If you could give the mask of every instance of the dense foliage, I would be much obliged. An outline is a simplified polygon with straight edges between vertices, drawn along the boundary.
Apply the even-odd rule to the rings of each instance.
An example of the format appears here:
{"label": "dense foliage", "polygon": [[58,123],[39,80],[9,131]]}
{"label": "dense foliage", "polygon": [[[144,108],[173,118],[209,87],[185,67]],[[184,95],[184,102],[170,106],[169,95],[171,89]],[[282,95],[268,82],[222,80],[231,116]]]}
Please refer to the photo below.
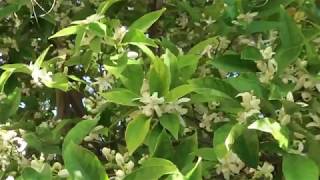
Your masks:
{"label": "dense foliage", "polygon": [[318,54],[320,47],[320,3],[314,0],[117,0],[1,0],[0,5],[0,153],[0,179],[40,180],[61,179],[84,180],[151,180],[156,179],[179,180],[217,179],[257,179],[318,180],[320,167],[320,60]]}

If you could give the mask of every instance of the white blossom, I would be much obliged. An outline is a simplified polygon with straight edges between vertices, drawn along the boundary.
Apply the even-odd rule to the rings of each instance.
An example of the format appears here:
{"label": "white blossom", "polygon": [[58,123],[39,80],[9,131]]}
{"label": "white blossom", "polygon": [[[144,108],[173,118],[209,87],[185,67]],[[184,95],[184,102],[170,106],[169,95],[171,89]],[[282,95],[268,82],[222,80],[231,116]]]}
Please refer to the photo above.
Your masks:
{"label": "white blossom", "polygon": [[260,112],[260,106],[259,108],[260,103],[260,99],[258,99],[250,93],[249,92],[245,92],[237,95],[236,97],[242,97],[242,101],[241,104],[243,108],[244,106],[244,111],[239,112],[237,120],[241,123],[247,122],[245,121],[250,117],[255,114],[259,114]]}
{"label": "white blossom", "polygon": [[141,106],[142,112],[147,116],[152,116],[154,113],[155,112],[159,118],[162,114],[161,106],[164,102],[164,98],[162,97],[158,97],[158,92],[154,92],[152,95],[145,93],[141,95],[143,96],[139,99],[144,105],[145,106]]}
{"label": "white blossom", "polygon": [[306,124],[307,129],[308,128],[313,127],[320,128],[320,117],[316,114],[311,113],[310,112],[309,117],[311,117],[312,121]]}
{"label": "white blossom", "polygon": [[235,21],[233,21],[231,22],[237,25],[240,25],[242,23],[247,23],[247,24],[251,23],[258,14],[257,12],[248,12],[244,14],[240,14],[237,16],[237,20]]}
{"label": "white blossom", "polygon": [[278,115],[278,119],[281,125],[288,125],[286,124],[290,123],[291,119],[291,116],[285,112],[284,107],[281,108],[281,109],[277,111]]}
{"label": "white blossom", "polygon": [[303,91],[302,93],[301,91],[301,96],[303,100],[303,101],[308,102],[312,99],[312,95],[308,92],[307,91]]}
{"label": "white blossom", "polygon": [[253,109],[260,110],[259,103],[260,105],[260,99],[259,99],[255,96],[251,94],[253,93],[246,92],[242,92],[244,93],[240,93],[235,97],[242,97],[242,100],[241,105],[246,109],[244,110],[248,111]]}
{"label": "white blossom", "polygon": [[112,89],[112,84],[115,82],[113,77],[112,75],[108,73],[108,74],[104,72],[102,76],[103,77],[98,77],[94,79],[97,81],[92,84],[94,85],[98,85],[98,88],[99,92],[103,92],[108,90],[111,89]]}
{"label": "white blossom", "polygon": [[223,174],[224,178],[224,179],[229,180],[231,176],[235,175],[240,173],[241,169],[242,169],[246,166],[245,165],[236,154],[230,151],[221,159],[218,159],[219,163],[218,165],[217,163],[216,170],[217,174]]}
{"label": "white blossom", "polygon": [[51,83],[52,81],[52,72],[48,72],[44,69],[41,69],[38,65],[30,63],[29,68],[32,72],[31,74],[32,78],[31,83],[36,85],[37,86],[42,87],[43,83]]}
{"label": "white blossom", "polygon": [[110,148],[105,147],[102,149],[102,153],[104,156],[108,161],[113,161],[111,160],[115,159],[115,152],[116,154],[115,150],[111,150]]}
{"label": "white blossom", "polygon": [[275,53],[272,49],[272,47],[268,46],[270,47],[268,47],[264,49],[260,50],[260,52],[263,57],[263,59],[268,60],[272,58]]}
{"label": "white blossom", "polygon": [[259,165],[255,171],[255,169],[251,170],[254,172],[253,179],[266,178],[270,180],[274,178],[273,177],[272,173],[274,170],[274,166],[271,164],[267,162],[264,162],[262,166]]}
{"label": "white blossom", "polygon": [[164,105],[163,106],[164,112],[171,113],[177,113],[181,115],[187,114],[188,110],[187,108],[184,108],[180,105],[183,103],[189,102],[191,100],[188,98],[181,98],[179,99],[178,100],[174,102],[170,102]]}
{"label": "white blossom", "polygon": [[123,26],[119,26],[121,27],[117,27],[115,30],[115,34],[114,32],[113,39],[116,41],[121,42],[123,38],[128,31],[127,27]]}
{"label": "white blossom", "polygon": [[42,152],[39,158],[39,159],[34,155],[32,156],[33,160],[31,160],[30,165],[32,168],[40,172],[43,167],[45,163],[44,160],[45,162],[45,158],[43,153]]}
{"label": "white blossom", "polygon": [[57,174],[60,178],[68,178],[70,175],[68,171],[66,170],[68,169],[64,169],[60,170]]}
{"label": "white blossom", "polygon": [[100,139],[99,134],[100,136],[99,130],[101,130],[105,127],[101,125],[99,125],[95,127],[89,134],[89,135],[84,138],[84,141],[88,141],[87,142],[91,141],[98,140]]}

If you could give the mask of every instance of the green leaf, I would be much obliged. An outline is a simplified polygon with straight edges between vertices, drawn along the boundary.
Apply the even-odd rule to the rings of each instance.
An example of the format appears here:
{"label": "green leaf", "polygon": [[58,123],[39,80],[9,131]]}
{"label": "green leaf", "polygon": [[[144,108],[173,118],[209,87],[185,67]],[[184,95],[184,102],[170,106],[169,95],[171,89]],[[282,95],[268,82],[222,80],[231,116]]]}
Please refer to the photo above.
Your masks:
{"label": "green leaf", "polygon": [[72,142],[70,142],[63,152],[63,157],[66,169],[67,169],[70,174],[71,178],[75,180],[87,180],[91,179],[100,180],[104,180],[108,179],[104,168],[97,157],[90,151],[78,145],[77,145]]}
{"label": "green leaf", "polygon": [[164,55],[162,56],[164,61],[164,62],[170,71],[171,77],[171,87],[175,87],[178,83],[179,79],[178,75],[179,73],[178,64],[178,60],[176,56],[168,49],[166,49],[166,51]]}
{"label": "green leaf", "polygon": [[299,155],[295,154],[286,154],[283,159],[282,168],[283,173],[286,180],[299,180],[303,179],[314,180],[318,180],[319,178],[319,170],[315,162],[310,159],[306,156]]}
{"label": "green leaf", "polygon": [[209,148],[205,147],[207,148],[199,148],[199,149],[195,151],[195,155],[201,157],[205,160],[212,161],[217,161],[217,156],[216,156],[214,148]]}
{"label": "green leaf", "polygon": [[259,21],[254,21],[250,23],[247,27],[247,30],[251,33],[263,32],[267,32],[273,29],[275,29],[279,27],[279,22],[275,21],[266,21],[263,20]]}
{"label": "green leaf", "polygon": [[1,113],[0,120],[1,122],[5,122],[10,117],[16,114],[17,110],[19,109],[19,105],[21,100],[21,89],[17,88],[15,88],[15,90],[10,94],[5,99],[0,101],[0,115]]}
{"label": "green leaf", "polygon": [[242,50],[241,53],[241,59],[250,60],[256,61],[257,60],[262,60],[263,58],[259,50],[259,49],[256,48],[252,46],[248,46]]}
{"label": "green leaf", "polygon": [[103,37],[107,34],[106,33],[107,28],[105,24],[98,22],[93,22],[89,24],[88,27],[91,32],[97,36],[102,37]]}
{"label": "green leaf", "polygon": [[44,82],[47,87],[59,89],[63,91],[67,91],[68,89],[69,83],[68,85],[69,81],[68,83],[68,77],[63,73],[57,73],[53,75],[52,80],[53,81],[48,82]]}
{"label": "green leaf", "polygon": [[188,80],[195,72],[197,68],[200,57],[200,55],[196,55],[188,54],[190,55],[186,55],[178,56],[178,60],[177,64],[178,64],[179,73],[178,78],[183,82]]}
{"label": "green leaf", "polygon": [[236,55],[225,55],[217,58],[212,61],[213,66],[219,69],[223,70],[227,72],[257,72],[257,68],[255,63],[250,61],[241,60],[240,56]]}
{"label": "green leaf", "polygon": [[[200,174],[201,173],[201,169],[199,168],[201,168],[200,163],[201,165],[202,158],[198,158],[197,162],[195,164],[191,170],[186,173],[185,178],[187,180],[192,180],[196,178],[197,179],[201,180],[202,178],[201,174]],[[200,172],[199,174],[199,169],[200,171]]]}
{"label": "green leaf", "polygon": [[91,41],[89,45],[91,50],[96,53],[102,52],[101,51],[101,43],[102,39],[98,37],[97,37],[92,40]]}
{"label": "green leaf", "polygon": [[124,43],[133,44],[139,43],[140,44],[155,47],[157,47],[157,45],[153,40],[149,38],[141,31],[136,29],[131,29],[133,30],[128,30],[130,31],[126,33],[125,37],[124,37],[122,42]]}
{"label": "green leaf", "polygon": [[191,48],[188,52],[189,55],[201,55],[204,50],[209,46],[211,46],[216,47],[214,46],[218,45],[219,41],[218,42],[217,37],[212,37],[200,42]]}
{"label": "green leaf", "polygon": [[97,124],[98,122],[98,120],[82,120],[74,126],[68,133],[65,137],[64,140],[63,145],[63,149],[64,149],[72,142],[76,144],[80,144],[82,142],[83,138],[85,138]]}
{"label": "green leaf", "polygon": [[295,1],[293,0],[279,0],[275,1],[267,1],[267,3],[263,6],[257,9],[257,12],[259,12],[259,16],[262,17],[267,17],[274,14],[279,12],[280,9],[281,11],[281,7],[285,7]]}
{"label": "green leaf", "polygon": [[18,63],[16,64],[6,64],[2,66],[1,65],[1,69],[8,71],[17,72],[28,74],[31,74],[32,73],[28,66],[26,64]]}
{"label": "green leaf", "polygon": [[234,153],[235,152],[243,162],[250,167],[255,168],[257,167],[259,160],[259,140],[257,134],[255,130],[245,130],[242,135],[238,137],[232,147]]}
{"label": "green leaf", "polygon": [[102,95],[108,102],[112,102],[118,104],[128,106],[137,106],[139,105],[135,102],[133,102],[139,98],[139,95],[138,95],[127,89],[119,88],[117,88],[105,93],[102,93]]}
{"label": "green leaf", "polygon": [[150,180],[155,180],[165,175],[172,174],[180,173],[177,167],[171,162],[165,159],[157,158],[149,158],[143,162],[141,167],[130,174],[123,179],[126,180],[145,180],[143,179]]}
{"label": "green leaf", "polygon": [[149,131],[151,119],[150,118],[143,115],[139,115],[131,121],[129,123],[126,129],[125,136],[125,138],[129,154],[131,154],[141,145],[142,145]]}
{"label": "green leaf", "polygon": [[238,91],[231,85],[229,83],[217,78],[209,77],[205,77],[203,78],[192,79],[188,82],[193,85],[195,88],[199,88],[214,89],[218,91],[222,92],[230,96],[231,97],[235,97],[238,93]]}
{"label": "green leaf", "polygon": [[179,142],[181,143],[174,147],[175,151],[174,160],[173,162],[176,164],[179,169],[183,169],[187,167],[191,167],[189,166],[192,165],[195,158],[195,154],[194,153],[198,148],[198,138],[197,133],[194,133],[190,136],[186,137]]}
{"label": "green leaf", "polygon": [[140,30],[142,32],[146,32],[152,25],[153,24],[157,21],[166,9],[164,8],[163,8],[160,10],[154,11],[147,14],[146,14],[135,21],[133,22],[129,28],[129,30],[136,29]]}
{"label": "green leaf", "polygon": [[186,85],[182,85],[175,88],[169,91],[169,93],[165,96],[165,100],[168,102],[174,102],[178,100],[180,98],[190,93],[195,90],[194,86],[193,85],[185,84]]}
{"label": "green leaf", "polygon": [[219,158],[223,158],[228,151],[225,145],[225,141],[229,134],[233,126],[233,124],[229,123],[226,124],[220,127],[216,130],[214,131],[213,142],[213,147],[215,151],[217,157]]}
{"label": "green leaf", "polygon": [[[158,123],[159,124],[154,125],[150,131],[149,132],[146,138],[144,143],[148,146],[148,149],[151,155],[152,154],[155,152],[156,145],[157,147],[158,140],[160,136],[163,131],[166,132],[162,129],[164,128]],[[171,147],[171,144],[170,145]]]}
{"label": "green leaf", "polygon": [[307,154],[309,158],[316,162],[317,165],[319,170],[320,170],[320,159],[319,152],[320,146],[320,142],[319,140],[315,140],[312,136],[312,138],[308,138],[307,141],[307,145],[308,145],[306,149],[307,149]]}
{"label": "green leaf", "polygon": [[172,144],[171,138],[172,137],[168,135],[165,129],[162,129],[161,133],[159,134],[155,140],[156,143],[151,154],[152,157],[157,157],[166,159],[171,160],[173,159],[174,155],[174,148]]}
{"label": "green leaf", "polygon": [[28,146],[28,148],[32,148],[40,152],[45,153],[52,154],[56,153],[57,154],[61,154],[60,143],[59,145],[55,144],[50,144],[50,143],[45,141],[35,134],[36,133],[31,132],[23,135],[24,140],[27,142]]}
{"label": "green leaf", "polygon": [[180,120],[178,115],[174,114],[163,114],[159,119],[161,125],[166,129],[173,135],[175,139],[178,139],[178,135],[180,127]]}
{"label": "green leaf", "polygon": [[77,33],[80,29],[80,27],[79,29],[80,25],[72,25],[74,26],[70,26],[63,29],[59,31],[53,35],[48,38],[50,39],[64,36],[74,35],[72,34],[77,34]]}
{"label": "green leaf", "polygon": [[238,138],[238,137],[242,135],[244,130],[245,130],[245,125],[243,124],[238,123],[234,125],[233,126],[230,130],[226,138],[224,143],[228,151],[230,151],[232,146]]}
{"label": "green leaf", "polygon": [[25,168],[23,171],[21,176],[23,180],[42,180],[46,179],[47,180],[51,180],[52,178],[52,174],[50,165],[46,164],[44,164],[39,172],[36,170],[30,167]]}
{"label": "green leaf", "polygon": [[2,20],[4,18],[17,11],[21,8],[21,5],[15,4],[10,4],[8,5],[0,8],[0,20]]}
{"label": "green leaf", "polygon": [[289,141],[288,138],[288,133],[286,129],[279,124],[279,123],[268,118],[263,118],[265,119],[256,120],[255,122],[248,126],[248,129],[254,129],[269,133],[278,141],[280,147],[287,150]]}
{"label": "green leaf", "polygon": [[279,27],[279,33],[280,31],[279,38],[280,36],[281,45],[279,49],[276,54],[275,58],[277,62],[278,66],[278,73],[282,73],[287,66],[296,61],[301,52],[304,41],[304,39],[303,35],[301,31],[297,26],[294,20],[290,17],[285,9],[281,8],[280,13],[280,21],[281,23]]}
{"label": "green leaf", "polygon": [[121,74],[120,79],[124,86],[134,92],[139,94],[143,82],[144,74],[141,64],[128,64],[124,69]]}
{"label": "green leaf", "polygon": [[293,19],[284,8],[281,8],[280,13],[280,23],[281,21],[279,28],[279,35],[281,43],[281,47],[285,47],[287,48],[295,46],[302,45],[304,38],[302,33]]}
{"label": "green leaf", "polygon": [[36,66],[41,67],[42,63],[43,63],[44,59],[48,52],[51,47],[51,45],[45,49],[36,60],[35,63]]}
{"label": "green leaf", "polygon": [[168,67],[164,62],[159,59],[157,59],[153,64],[149,71],[149,78],[150,91],[151,93],[156,92],[160,93],[159,94],[159,96],[165,96],[168,92],[170,87],[171,81],[171,76],[170,71]]}
{"label": "green leaf", "polygon": [[282,47],[281,46],[277,52],[276,51],[275,59],[277,63],[278,73],[282,73],[289,65],[295,62],[298,58],[300,54],[302,49],[302,45],[298,45],[296,46],[292,46],[288,48]]}
{"label": "green leaf", "polygon": [[98,8],[97,13],[100,14],[105,14],[110,7],[114,4],[122,0],[105,0],[105,2],[101,3]]}
{"label": "green leaf", "polygon": [[7,81],[12,74],[14,72],[11,70],[7,71],[9,70],[2,72],[1,76],[0,77],[0,92],[3,92],[4,91],[4,87]]}
{"label": "green leaf", "polygon": [[268,93],[268,90],[264,87],[263,87],[261,83],[257,77],[255,73],[244,73],[239,76],[240,77],[232,78],[228,78],[225,82],[232,86],[236,91],[241,92],[248,92],[253,91],[255,95],[256,95],[259,97],[267,97]]}

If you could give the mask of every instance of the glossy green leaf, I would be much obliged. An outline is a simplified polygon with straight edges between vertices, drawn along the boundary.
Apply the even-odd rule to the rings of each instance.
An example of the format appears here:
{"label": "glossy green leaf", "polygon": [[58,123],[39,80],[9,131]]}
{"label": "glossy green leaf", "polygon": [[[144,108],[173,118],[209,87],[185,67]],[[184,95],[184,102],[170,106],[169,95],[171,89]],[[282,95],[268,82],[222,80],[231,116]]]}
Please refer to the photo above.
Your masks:
{"label": "glossy green leaf", "polygon": [[156,92],[160,93],[159,94],[159,96],[163,96],[167,94],[169,90],[171,82],[171,76],[169,68],[167,66],[162,60],[158,59],[153,63],[153,64],[149,71],[149,81],[150,91],[151,93]]}
{"label": "glossy green leaf", "polygon": [[68,133],[65,137],[64,140],[63,145],[63,149],[64,149],[72,142],[76,144],[80,144],[82,142],[83,138],[85,138],[96,125],[97,125],[98,121],[99,120],[82,120],[75,125]]}
{"label": "glossy green leaf", "polygon": [[140,146],[142,145],[149,131],[151,119],[150,118],[143,115],[140,115],[136,117],[131,121],[130,121],[126,129],[125,136],[128,152],[131,154]]}
{"label": "glossy green leaf", "polygon": [[217,37],[212,37],[200,42],[191,48],[188,52],[188,54],[197,55],[202,55],[203,51],[209,46],[213,46],[218,45],[218,41]]}
{"label": "glossy green leaf", "polygon": [[41,67],[42,64],[44,60],[46,55],[47,55],[48,52],[51,47],[51,46],[47,47],[40,55],[36,60],[35,63],[36,66]]}
{"label": "glossy green leaf", "polygon": [[7,16],[17,11],[21,8],[21,6],[17,4],[9,4],[9,5],[2,7],[0,7],[0,20],[1,20]]}
{"label": "glossy green leaf", "polygon": [[206,147],[207,148],[199,148],[199,149],[195,151],[195,155],[201,157],[205,160],[212,161],[217,161],[217,156],[216,156],[214,148],[210,148]]}
{"label": "glossy green leaf", "polygon": [[287,149],[289,144],[288,133],[286,129],[279,124],[279,123],[268,118],[263,118],[265,119],[260,119],[255,121],[255,122],[248,126],[248,129],[254,129],[269,133],[278,141],[280,147],[284,149]]}
{"label": "glossy green leaf", "polygon": [[263,58],[259,50],[259,49],[256,48],[251,46],[248,46],[242,50],[241,53],[241,59],[250,60],[262,60]]}
{"label": "glossy green leaf", "polygon": [[5,85],[10,76],[12,75],[13,71],[11,70],[7,71],[9,70],[2,72],[1,76],[0,77],[0,92],[3,92],[4,88]]}
{"label": "glossy green leaf", "polygon": [[134,44],[138,43],[144,45],[153,47],[157,47],[157,45],[153,40],[149,38],[141,31],[136,29],[133,29],[128,31],[122,41],[123,43]]}
{"label": "glossy green leaf", "polygon": [[101,3],[98,8],[97,12],[100,14],[105,14],[110,7],[114,4],[122,0],[105,0],[105,2]]}
{"label": "glossy green leaf", "polygon": [[233,150],[245,164],[253,168],[256,168],[258,164],[259,160],[259,140],[256,132],[254,131],[256,130],[245,130],[242,135],[238,137],[232,147]]}
{"label": "glossy green leaf", "polygon": [[79,27],[81,26],[77,25],[72,25],[74,26],[70,26],[63,29],[59,31],[53,35],[48,38],[50,39],[60,37],[67,36],[75,34],[77,34],[77,32],[78,32],[80,28]]}
{"label": "glossy green leaf", "polygon": [[138,94],[140,93],[140,90],[143,82],[144,74],[142,66],[139,64],[128,64],[124,69],[121,74],[120,78],[125,87]]}
{"label": "glossy green leaf", "polygon": [[61,152],[60,143],[59,145],[55,144],[51,144],[42,139],[34,133],[32,132],[31,132],[23,135],[24,140],[27,142],[28,146],[28,148],[37,150],[37,151],[45,153],[56,154],[61,154]]}
{"label": "glossy green leaf", "polygon": [[69,86],[68,77],[63,73],[57,73],[53,75],[52,80],[53,81],[48,82],[44,82],[46,86],[51,87],[49,88],[54,88],[59,89],[63,91],[67,91]]}
{"label": "glossy green leaf", "polygon": [[19,108],[19,106],[21,99],[21,89],[17,88],[3,100],[0,101],[0,115],[1,113],[0,120],[1,122],[5,122],[10,117],[14,115],[15,115]]}
{"label": "glossy green leaf", "polygon": [[212,61],[213,66],[219,69],[223,70],[227,72],[256,72],[257,70],[256,64],[253,62],[249,61],[241,60],[240,56],[236,55],[225,55],[217,58]]}
{"label": "glossy green leaf", "polygon": [[213,142],[213,147],[215,151],[217,157],[219,158],[223,158],[226,153],[227,153],[227,149],[225,145],[225,141],[228,136],[228,135],[231,130],[233,126],[233,124],[229,123],[226,124],[220,127],[216,130],[214,131]]}
{"label": "glossy green leaf", "polygon": [[141,31],[142,32],[146,32],[152,25],[153,24],[157,21],[166,9],[164,7],[163,9],[151,12],[147,14],[146,14],[135,21],[133,22],[129,28],[130,30],[137,29]]}
{"label": "glossy green leaf", "polygon": [[8,71],[17,72],[28,74],[31,74],[31,70],[29,69],[28,65],[20,63],[15,63],[17,64],[6,64],[2,66],[1,65],[1,69]]}
{"label": "glossy green leaf", "polygon": [[190,167],[191,164],[192,166],[195,158],[195,154],[192,152],[195,152],[198,148],[198,138],[197,133],[193,133],[193,134],[184,138],[180,140],[180,143],[176,146],[174,148],[175,150],[174,161],[172,161],[176,164],[179,169],[183,169],[187,167]]}
{"label": "glossy green leaf", "polygon": [[51,165],[45,164],[41,167],[40,172],[30,167],[25,168],[22,173],[21,178],[24,180],[42,180],[46,179],[47,180],[51,180],[52,178],[52,174],[50,166]]}
{"label": "glossy green leaf", "polygon": [[172,144],[171,137],[166,131],[167,130],[163,129],[162,130],[160,134],[156,134],[158,135],[154,142],[156,142],[154,147],[154,151],[151,152],[151,156],[154,157],[164,158],[165,159],[172,160],[174,156],[174,150],[175,150]]}
{"label": "glossy green leaf", "polygon": [[129,106],[135,106],[139,105],[135,102],[139,97],[140,96],[127,89],[117,88],[119,89],[114,89],[108,92],[104,93],[102,93],[102,95],[108,102],[112,102],[118,104]]}
{"label": "glossy green leaf", "polygon": [[164,114],[159,118],[160,124],[172,134],[175,139],[178,139],[178,135],[180,127],[180,120],[178,115],[174,114]]}
{"label": "glossy green leaf", "polygon": [[124,180],[139,180],[146,179],[153,180],[158,179],[163,176],[165,175],[179,173],[179,171],[177,167],[171,162],[165,159],[157,158],[150,158],[146,160],[145,160],[140,168],[136,170],[124,178]]}
{"label": "glossy green leaf", "polygon": [[91,32],[97,36],[102,37],[103,37],[107,34],[106,33],[107,28],[105,24],[98,22],[93,22],[89,24],[88,27]]}
{"label": "glossy green leaf", "polygon": [[286,180],[299,180],[303,179],[314,180],[318,180],[319,178],[319,170],[315,162],[310,159],[306,156],[299,155],[295,154],[286,154],[283,158],[282,169],[284,176]]}
{"label": "glossy green leaf", "polygon": [[66,169],[67,169],[72,179],[79,180],[86,180],[91,179],[100,180],[104,180],[108,179],[104,168],[97,157],[90,151],[80,146],[73,143],[73,142],[69,142],[63,153],[63,157]]}
{"label": "glossy green leaf", "polygon": [[176,101],[181,98],[185,96],[195,90],[194,86],[193,85],[185,84],[187,85],[182,85],[175,88],[169,91],[167,95],[165,96],[165,100],[168,102],[172,102]]}

